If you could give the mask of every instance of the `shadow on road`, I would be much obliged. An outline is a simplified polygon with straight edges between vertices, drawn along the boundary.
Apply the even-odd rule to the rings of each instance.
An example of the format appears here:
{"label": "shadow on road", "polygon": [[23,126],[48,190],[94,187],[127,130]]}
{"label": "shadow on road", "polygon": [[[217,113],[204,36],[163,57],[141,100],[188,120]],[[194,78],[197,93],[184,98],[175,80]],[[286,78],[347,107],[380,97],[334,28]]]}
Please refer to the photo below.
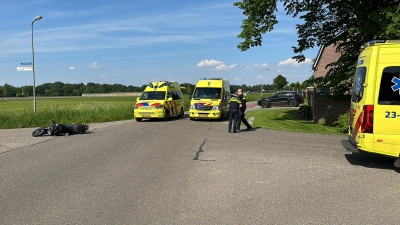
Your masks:
{"label": "shadow on road", "polygon": [[394,170],[400,173],[400,169],[396,168],[393,164],[395,160],[393,158],[376,155],[364,153],[352,153],[350,154],[346,154],[345,156],[349,163],[353,165],[361,166],[369,168],[383,169],[390,170]]}

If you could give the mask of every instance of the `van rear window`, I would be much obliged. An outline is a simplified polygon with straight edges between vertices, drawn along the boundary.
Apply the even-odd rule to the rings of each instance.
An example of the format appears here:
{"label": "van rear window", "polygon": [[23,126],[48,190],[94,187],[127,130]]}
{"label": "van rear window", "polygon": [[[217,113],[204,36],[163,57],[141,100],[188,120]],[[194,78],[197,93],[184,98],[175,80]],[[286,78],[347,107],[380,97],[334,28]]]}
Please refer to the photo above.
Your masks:
{"label": "van rear window", "polygon": [[400,67],[388,67],[383,70],[380,87],[379,91],[378,104],[383,105],[400,105]]}
{"label": "van rear window", "polygon": [[366,69],[366,67],[360,67],[356,69],[356,70],[353,87],[352,96],[352,102],[358,103],[359,102],[360,102],[363,97],[364,92],[364,88],[363,84],[365,83]]}

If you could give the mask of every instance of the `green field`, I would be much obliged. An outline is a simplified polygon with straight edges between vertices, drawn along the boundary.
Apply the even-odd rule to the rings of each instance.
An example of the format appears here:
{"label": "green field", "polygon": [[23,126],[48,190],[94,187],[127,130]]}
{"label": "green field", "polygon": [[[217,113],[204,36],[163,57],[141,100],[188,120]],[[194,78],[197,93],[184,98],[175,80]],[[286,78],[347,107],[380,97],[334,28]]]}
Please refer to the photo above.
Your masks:
{"label": "green field", "polygon": [[133,107],[137,97],[103,97],[101,98],[76,97],[72,98],[36,98],[36,106],[37,112],[34,114],[33,99],[3,100],[0,101],[0,129],[16,128],[21,127],[40,127],[50,124],[51,119],[57,120],[55,121],[60,124],[81,123],[89,123],[115,121],[133,119]]}
{"label": "green field", "polygon": [[[25,127],[40,127],[48,125],[52,119],[61,124],[82,123],[92,123],[125,120],[133,119],[133,108],[137,97],[68,97],[64,98],[36,98],[36,113],[34,113],[33,98],[27,99],[16,98],[12,99],[0,99],[0,129],[5,129]],[[187,95],[185,95],[185,110],[189,109],[189,100]]]}

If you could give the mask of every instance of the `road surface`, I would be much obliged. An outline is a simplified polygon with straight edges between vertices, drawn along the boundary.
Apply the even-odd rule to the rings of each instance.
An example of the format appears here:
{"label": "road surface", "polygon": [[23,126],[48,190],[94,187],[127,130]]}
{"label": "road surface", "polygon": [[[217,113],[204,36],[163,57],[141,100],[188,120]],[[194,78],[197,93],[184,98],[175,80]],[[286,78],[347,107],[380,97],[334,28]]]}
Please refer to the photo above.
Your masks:
{"label": "road surface", "polygon": [[186,114],[184,118],[167,121],[126,121],[91,124],[88,133],[84,134],[56,137],[32,137],[33,128],[0,130],[0,224],[224,224],[395,224],[400,221],[399,206],[399,190],[400,176],[393,166],[393,159],[375,156],[350,154],[339,143],[346,136],[298,133],[259,129],[235,134],[227,132],[227,121],[190,121]]}

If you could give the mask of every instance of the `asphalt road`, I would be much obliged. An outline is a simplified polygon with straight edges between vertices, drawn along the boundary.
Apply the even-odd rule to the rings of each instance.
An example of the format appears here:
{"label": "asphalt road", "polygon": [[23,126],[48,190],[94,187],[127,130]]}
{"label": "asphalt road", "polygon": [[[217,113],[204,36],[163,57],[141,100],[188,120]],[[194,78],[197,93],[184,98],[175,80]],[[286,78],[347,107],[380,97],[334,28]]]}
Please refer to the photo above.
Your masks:
{"label": "asphalt road", "polygon": [[400,175],[393,166],[393,159],[368,155],[351,154],[342,147],[340,142],[345,136],[298,133],[259,129],[235,134],[227,132],[227,121],[192,121],[186,116],[182,118],[169,121],[127,121],[91,124],[88,133],[84,134],[56,137],[32,137],[33,128],[0,130],[0,224],[208,224],[396,224],[400,220],[399,205],[399,191]]}

